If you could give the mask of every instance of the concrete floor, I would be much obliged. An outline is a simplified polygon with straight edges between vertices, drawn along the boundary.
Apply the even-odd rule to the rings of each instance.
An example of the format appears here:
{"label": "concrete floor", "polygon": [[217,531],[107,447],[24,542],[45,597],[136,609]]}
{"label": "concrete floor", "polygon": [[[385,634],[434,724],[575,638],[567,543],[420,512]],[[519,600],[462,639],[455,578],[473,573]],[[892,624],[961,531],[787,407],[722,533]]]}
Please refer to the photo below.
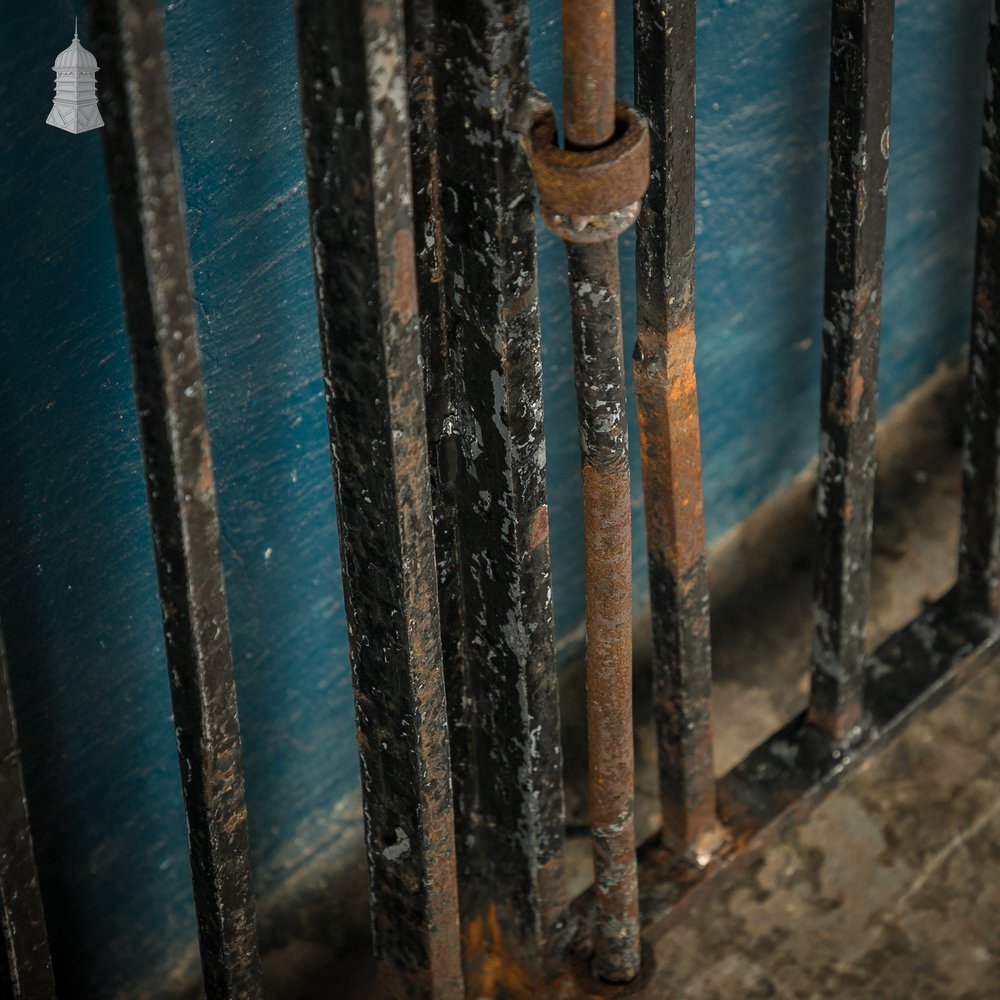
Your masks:
{"label": "concrete floor", "polygon": [[997,666],[909,727],[889,748],[847,779],[801,826],[793,830],[733,883],[695,909],[684,924],[670,933],[656,949],[658,976],[645,995],[704,1000],[746,998],[899,998],[989,1000],[1000,997],[1000,672]]}
{"label": "concrete floor", "polygon": [[[656,973],[642,996],[699,1000],[754,998],[951,998],[1000,1000],[1000,663],[912,724],[895,741],[846,778],[803,824],[791,830],[742,874],[710,895],[655,947]],[[811,625],[812,476],[806,473],[719,544],[711,555],[717,769],[721,774],[805,704]],[[943,371],[894,411],[880,428],[870,645],[876,645],[949,588],[954,578],[959,502],[961,377]],[[364,876],[360,852],[347,850],[337,871],[310,875],[308,891],[263,915],[267,996],[279,999],[370,996],[370,971],[363,924]],[[562,696],[569,834],[567,862],[574,892],[586,887],[591,877],[589,836],[586,831],[586,752],[580,667],[564,674]],[[653,833],[657,814],[654,749],[649,717],[648,617],[636,635],[637,817],[641,837]]]}

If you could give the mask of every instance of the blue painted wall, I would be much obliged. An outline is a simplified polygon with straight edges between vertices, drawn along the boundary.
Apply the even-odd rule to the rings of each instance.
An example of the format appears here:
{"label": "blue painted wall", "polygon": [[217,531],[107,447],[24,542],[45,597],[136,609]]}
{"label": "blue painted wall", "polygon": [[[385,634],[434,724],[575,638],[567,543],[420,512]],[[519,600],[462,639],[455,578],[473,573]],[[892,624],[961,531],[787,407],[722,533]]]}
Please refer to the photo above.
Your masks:
{"label": "blue painted wall", "polygon": [[[194,926],[157,600],[99,134],[72,136],[44,125],[53,84],[50,67],[83,4],[48,1],[3,6],[0,167],[0,359],[0,608],[10,653],[40,869],[61,987],[67,996],[135,995],[138,982],[155,982],[194,948]],[[291,5],[177,0],[164,5],[199,309],[245,753],[257,890],[266,899],[340,832],[333,808],[358,784],[349,677],[306,224]],[[709,530],[717,538],[811,460],[816,443],[825,163],[828,0],[700,0],[698,57],[698,353]],[[961,349],[967,328],[987,0],[898,0],[881,402],[884,409]],[[543,231],[540,252],[550,496],[557,627],[564,646],[573,644],[582,616],[582,560],[577,445],[562,247]],[[558,1],[533,0],[533,54],[535,82],[554,97],[559,91]],[[620,93],[631,93],[629,4],[619,3]],[[640,490],[636,478],[636,579],[639,597],[645,592]],[[623,274],[630,339],[632,247],[625,242]]]}

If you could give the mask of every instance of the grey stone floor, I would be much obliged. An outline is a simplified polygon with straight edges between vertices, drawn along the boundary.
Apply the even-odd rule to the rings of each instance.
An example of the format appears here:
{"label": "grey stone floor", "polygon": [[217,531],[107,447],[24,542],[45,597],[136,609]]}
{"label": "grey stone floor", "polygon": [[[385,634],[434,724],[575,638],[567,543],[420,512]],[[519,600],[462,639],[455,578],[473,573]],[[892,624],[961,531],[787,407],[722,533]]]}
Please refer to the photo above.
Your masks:
{"label": "grey stone floor", "polygon": [[791,831],[742,876],[694,910],[687,922],[671,932],[656,949],[658,976],[646,995],[707,1000],[742,997],[813,998],[1000,998],[1000,664],[992,664],[987,673],[911,726],[881,754],[847,779],[801,826]]}

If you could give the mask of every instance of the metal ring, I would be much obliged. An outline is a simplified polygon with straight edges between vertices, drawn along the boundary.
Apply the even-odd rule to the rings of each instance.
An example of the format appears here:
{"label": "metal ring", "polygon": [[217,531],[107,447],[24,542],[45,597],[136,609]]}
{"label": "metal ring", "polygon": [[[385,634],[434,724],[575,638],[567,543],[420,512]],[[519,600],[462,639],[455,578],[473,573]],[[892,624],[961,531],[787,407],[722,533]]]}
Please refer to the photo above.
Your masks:
{"label": "metal ring", "polygon": [[635,109],[620,101],[616,105],[616,135],[607,145],[591,150],[568,150],[560,148],[557,141],[555,117],[550,106],[536,116],[527,137],[528,152],[539,193],[543,218],[562,238],[574,242],[594,242],[615,237],[634,221],[649,180],[649,147],[648,126]]}

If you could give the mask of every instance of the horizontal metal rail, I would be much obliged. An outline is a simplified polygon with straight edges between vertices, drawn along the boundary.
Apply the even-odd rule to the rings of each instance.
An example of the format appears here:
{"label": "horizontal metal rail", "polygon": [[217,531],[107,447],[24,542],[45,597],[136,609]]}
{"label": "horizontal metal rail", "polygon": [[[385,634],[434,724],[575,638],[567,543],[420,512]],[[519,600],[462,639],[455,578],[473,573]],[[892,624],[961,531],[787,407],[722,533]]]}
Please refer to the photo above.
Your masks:
{"label": "horizontal metal rail", "polygon": [[[790,826],[799,823],[849,773],[876,752],[917,714],[926,710],[988,666],[995,665],[1000,633],[996,618],[967,608],[955,589],[886,642],[864,663],[864,699],[869,722],[859,740],[848,747],[813,724],[806,710],[763,742],[717,783],[722,844],[703,868],[693,872],[655,837],[638,850],[643,936],[650,943],[671,929],[706,892],[716,892],[726,879],[737,876]],[[573,903],[584,920],[593,909],[592,892],[586,892]]]}

